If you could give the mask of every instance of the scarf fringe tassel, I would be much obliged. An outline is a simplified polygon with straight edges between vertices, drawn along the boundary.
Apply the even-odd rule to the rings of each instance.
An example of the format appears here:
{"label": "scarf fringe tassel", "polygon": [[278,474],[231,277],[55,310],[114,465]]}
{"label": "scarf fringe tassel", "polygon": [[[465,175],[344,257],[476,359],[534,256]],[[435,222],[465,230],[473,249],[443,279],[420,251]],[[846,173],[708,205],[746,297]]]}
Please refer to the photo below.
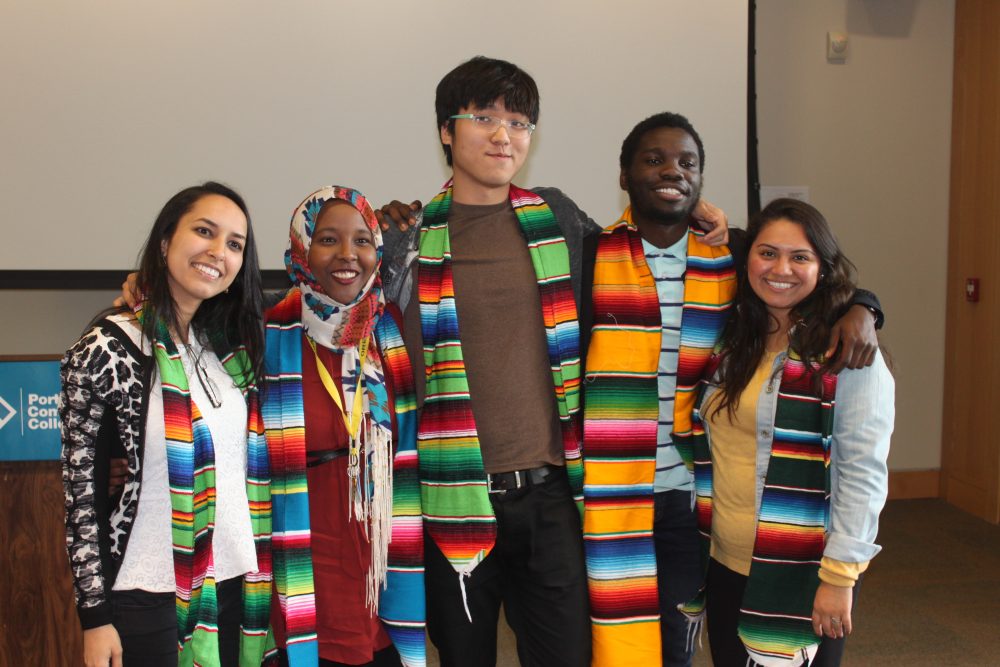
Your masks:
{"label": "scarf fringe tassel", "polygon": [[371,562],[366,575],[366,606],[373,615],[377,615],[381,591],[387,588],[388,546],[391,541],[393,473],[392,458],[392,434],[365,415],[360,432],[366,434],[362,443],[350,442],[350,448],[357,447],[365,463],[362,467],[359,461],[350,461],[348,473],[353,482],[349,488],[348,510],[349,516],[361,524],[366,538],[371,545]]}
{"label": "scarf fringe tassel", "polygon": [[[701,649],[703,645],[702,642],[702,632],[704,625],[705,614],[703,612],[694,616],[688,615],[687,621],[685,649],[688,654],[693,654],[696,648]],[[697,647],[694,645],[697,640]]]}

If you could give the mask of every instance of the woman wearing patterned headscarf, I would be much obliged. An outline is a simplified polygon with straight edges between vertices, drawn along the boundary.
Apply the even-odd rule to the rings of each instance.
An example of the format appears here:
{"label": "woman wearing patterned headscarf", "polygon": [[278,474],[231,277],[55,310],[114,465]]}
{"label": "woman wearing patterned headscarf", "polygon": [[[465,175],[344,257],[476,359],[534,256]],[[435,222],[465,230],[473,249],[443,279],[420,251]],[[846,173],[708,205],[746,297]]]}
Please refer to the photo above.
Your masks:
{"label": "woman wearing patterned headscarf", "polygon": [[421,665],[425,663],[421,508],[418,489],[413,378],[399,328],[400,312],[385,303],[378,269],[382,256],[382,235],[368,201],[356,190],[333,186],[311,193],[294,211],[284,263],[294,286],[266,316],[264,420],[271,463],[274,504],[274,563],[276,600],[272,607],[272,623],[284,665]]}

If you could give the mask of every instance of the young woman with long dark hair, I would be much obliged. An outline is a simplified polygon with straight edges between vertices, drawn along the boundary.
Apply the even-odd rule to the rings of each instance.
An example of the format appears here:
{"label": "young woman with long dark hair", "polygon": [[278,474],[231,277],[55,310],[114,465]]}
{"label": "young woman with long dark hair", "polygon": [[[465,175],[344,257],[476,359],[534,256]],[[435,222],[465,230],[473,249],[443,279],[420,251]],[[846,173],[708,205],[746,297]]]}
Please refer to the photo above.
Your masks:
{"label": "young woman with long dark hair", "polygon": [[[268,468],[256,383],[263,365],[262,299],[254,236],[246,204],[236,192],[216,182],[183,189],[168,201],[156,219],[141,256],[136,283],[140,294],[139,307],[99,317],[63,358],[61,408],[67,540],[78,612],[84,632],[84,657],[86,666],[260,665],[267,634],[270,591],[270,498],[267,482]],[[128,461],[124,485],[109,497],[109,461],[122,456]]]}
{"label": "young woman with long dark hair", "polygon": [[801,201],[783,199],[772,202],[749,224],[747,267],[739,278],[736,305],[703,382],[688,459],[694,461],[697,512],[708,567],[705,593],[685,609],[695,619],[706,609],[713,661],[719,665],[839,665],[845,635],[850,634],[856,581],[880,548],[875,543],[879,515],[887,495],[887,458],[894,417],[894,381],[880,353],[870,367],[833,374],[824,356],[834,324],[854,295],[853,267],[841,251],[826,221],[817,209]]}

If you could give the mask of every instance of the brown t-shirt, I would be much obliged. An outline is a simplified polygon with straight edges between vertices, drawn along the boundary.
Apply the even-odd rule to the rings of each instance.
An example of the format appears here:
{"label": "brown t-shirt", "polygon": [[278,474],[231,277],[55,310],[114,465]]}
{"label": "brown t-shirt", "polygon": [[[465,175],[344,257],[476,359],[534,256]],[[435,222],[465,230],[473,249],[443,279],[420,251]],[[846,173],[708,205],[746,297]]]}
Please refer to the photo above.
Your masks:
{"label": "brown t-shirt", "polygon": [[[494,205],[466,205],[453,202],[449,214],[449,229],[459,331],[475,420],[486,472],[494,473],[533,468],[544,464],[565,465],[564,455],[536,276],[518,221],[509,201]],[[424,377],[417,279],[405,315],[404,337],[417,379]],[[425,383],[417,381],[418,398],[422,406]]]}

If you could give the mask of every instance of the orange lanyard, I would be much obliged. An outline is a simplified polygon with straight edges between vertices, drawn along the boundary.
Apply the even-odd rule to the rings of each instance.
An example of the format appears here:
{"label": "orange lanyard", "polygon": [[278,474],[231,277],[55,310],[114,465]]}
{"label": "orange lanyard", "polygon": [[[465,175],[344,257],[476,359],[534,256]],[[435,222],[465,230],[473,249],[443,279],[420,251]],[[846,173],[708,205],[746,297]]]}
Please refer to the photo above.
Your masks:
{"label": "orange lanyard", "polygon": [[357,383],[350,417],[345,410],[343,401],[334,381],[329,372],[321,361],[318,355],[315,341],[306,336],[314,355],[318,373],[326,390],[340,410],[350,440],[355,441],[360,434],[360,427],[362,416],[362,402],[363,396],[362,383],[369,342],[368,337],[361,341],[359,345],[360,359]]}

